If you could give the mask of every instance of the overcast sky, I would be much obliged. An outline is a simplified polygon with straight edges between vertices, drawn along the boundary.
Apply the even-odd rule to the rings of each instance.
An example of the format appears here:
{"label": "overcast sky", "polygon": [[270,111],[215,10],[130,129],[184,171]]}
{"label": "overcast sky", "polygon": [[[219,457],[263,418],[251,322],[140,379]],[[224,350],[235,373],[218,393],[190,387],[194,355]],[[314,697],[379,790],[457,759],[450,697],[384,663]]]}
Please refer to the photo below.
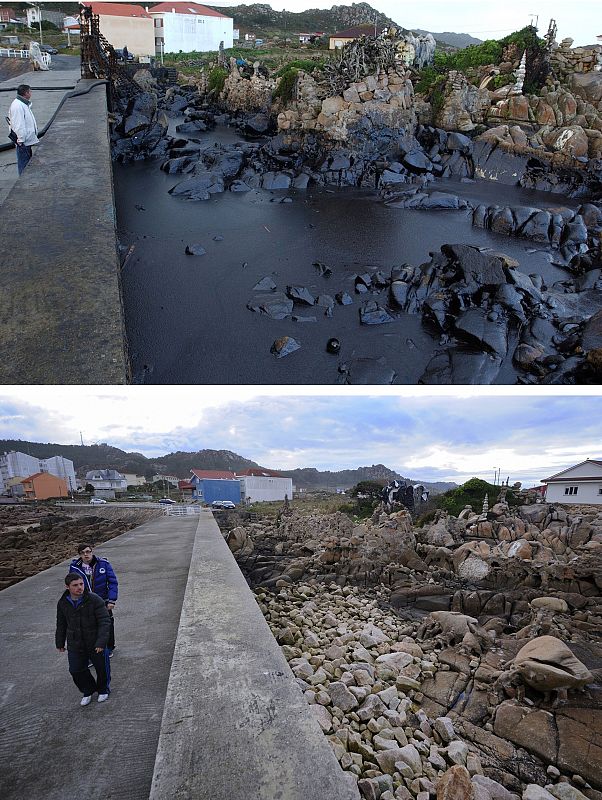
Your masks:
{"label": "overcast sky", "polygon": [[473,476],[491,479],[498,466],[503,478],[530,484],[587,458],[602,458],[602,412],[600,396],[543,394],[504,387],[454,390],[450,388],[428,395],[422,388],[391,392],[384,386],[375,397],[373,388],[345,387],[354,391],[336,394],[326,387],[297,388],[225,387],[47,387],[41,392],[33,387],[0,387],[0,438],[78,445],[81,431],[85,444],[103,442],[151,457],[178,450],[227,449],[275,470],[308,467],[337,470],[381,463],[405,476],[426,481],[447,480],[461,482]]}
{"label": "overcast sky", "polygon": [[[559,0],[505,0],[499,3],[488,0],[461,0],[454,2],[447,0],[430,0],[426,2],[404,2],[400,0],[370,0],[370,5],[388,16],[402,26],[409,29],[417,28],[438,32],[447,31],[469,33],[479,39],[493,38],[498,39],[531,23],[531,14],[538,18],[539,31],[542,36],[546,33],[550,19],[554,17],[558,26],[557,40],[567,37],[574,38],[575,46],[596,43],[596,34],[602,34],[602,0],[579,0],[573,3]],[[270,4],[275,10],[297,12],[313,8],[328,9],[335,3],[316,0],[275,0]],[[224,7],[239,5],[238,0],[219,0],[205,4]],[[341,0],[336,5],[352,5]]]}

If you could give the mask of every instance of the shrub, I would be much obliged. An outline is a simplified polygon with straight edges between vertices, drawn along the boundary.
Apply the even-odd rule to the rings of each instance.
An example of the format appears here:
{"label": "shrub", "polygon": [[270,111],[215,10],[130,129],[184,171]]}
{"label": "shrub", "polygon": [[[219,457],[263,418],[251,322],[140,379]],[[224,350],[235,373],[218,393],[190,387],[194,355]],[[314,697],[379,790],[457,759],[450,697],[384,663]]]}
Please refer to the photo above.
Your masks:
{"label": "shrub", "polygon": [[310,74],[314,69],[322,70],[324,65],[322,60],[301,59],[291,60],[288,64],[283,65],[275,74],[275,77],[282,77],[291,69],[301,70]]}
{"label": "shrub", "polygon": [[279,71],[282,73],[278,85],[273,94],[273,99],[280,98],[285,105],[292,100],[295,84],[299,70],[289,66],[283,71]]}
{"label": "shrub", "polygon": [[224,69],[220,67],[216,67],[209,72],[208,81],[208,89],[218,95],[222,92],[228,72]]}

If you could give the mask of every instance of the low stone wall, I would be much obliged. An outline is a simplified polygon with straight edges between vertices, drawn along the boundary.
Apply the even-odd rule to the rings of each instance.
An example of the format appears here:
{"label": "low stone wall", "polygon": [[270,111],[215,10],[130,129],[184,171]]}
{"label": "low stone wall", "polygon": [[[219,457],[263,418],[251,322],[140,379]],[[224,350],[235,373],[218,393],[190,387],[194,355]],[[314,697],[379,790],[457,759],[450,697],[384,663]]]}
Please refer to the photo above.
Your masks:
{"label": "low stone wall", "polygon": [[602,64],[602,45],[594,45],[586,47],[582,47],[570,48],[573,40],[569,38],[562,41],[558,49],[552,51],[551,58],[551,66],[556,75],[563,78],[571,73],[587,73],[596,69],[596,67]]}
{"label": "low stone wall", "polygon": [[344,774],[312,714],[211,513],[200,514],[168,687],[150,795],[150,800],[205,798],[216,800],[318,800],[360,800],[354,777]]}

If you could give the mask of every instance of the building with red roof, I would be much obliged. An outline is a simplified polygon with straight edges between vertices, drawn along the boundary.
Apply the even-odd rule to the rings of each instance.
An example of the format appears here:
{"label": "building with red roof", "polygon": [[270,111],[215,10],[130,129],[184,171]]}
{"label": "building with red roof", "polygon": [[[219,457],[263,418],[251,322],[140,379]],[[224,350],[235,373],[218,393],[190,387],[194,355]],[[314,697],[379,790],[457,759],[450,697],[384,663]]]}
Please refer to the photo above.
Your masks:
{"label": "building with red roof", "polygon": [[578,504],[602,504],[602,459],[588,459],[572,467],[566,469],[541,481],[547,485],[546,496],[546,502]]}
{"label": "building with red roof", "polygon": [[142,59],[154,57],[155,47],[154,20],[144,7],[128,3],[94,2],[85,2],[86,6],[91,7],[93,14],[98,15],[100,31],[114,48],[120,48],[127,47],[128,51],[135,56]]}
{"label": "building with red roof", "polygon": [[199,52],[209,52],[218,50],[222,41],[225,48],[231,48],[233,44],[233,19],[212,8],[193,2],[163,2],[149,8],[149,13],[153,19],[156,53]]}

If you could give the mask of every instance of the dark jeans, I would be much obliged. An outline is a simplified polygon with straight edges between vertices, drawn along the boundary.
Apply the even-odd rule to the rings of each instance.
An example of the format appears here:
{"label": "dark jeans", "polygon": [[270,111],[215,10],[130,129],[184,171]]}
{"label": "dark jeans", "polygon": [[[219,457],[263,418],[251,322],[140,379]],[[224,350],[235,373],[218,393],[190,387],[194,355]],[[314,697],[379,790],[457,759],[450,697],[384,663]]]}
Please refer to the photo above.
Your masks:
{"label": "dark jeans", "polygon": [[108,611],[110,618],[111,626],[107,646],[110,652],[115,648],[115,641],[114,622],[113,611],[109,608]]}
{"label": "dark jeans", "polygon": [[21,175],[28,163],[32,156],[32,146],[17,145],[16,144],[17,158],[18,174]]}
{"label": "dark jeans", "polygon": [[[110,684],[110,665],[107,647],[100,653],[92,652],[84,653],[68,650],[69,671],[78,689],[86,696],[90,696],[96,691],[100,694],[108,694]],[[88,667],[90,660],[96,672],[96,680],[92,675]]]}

